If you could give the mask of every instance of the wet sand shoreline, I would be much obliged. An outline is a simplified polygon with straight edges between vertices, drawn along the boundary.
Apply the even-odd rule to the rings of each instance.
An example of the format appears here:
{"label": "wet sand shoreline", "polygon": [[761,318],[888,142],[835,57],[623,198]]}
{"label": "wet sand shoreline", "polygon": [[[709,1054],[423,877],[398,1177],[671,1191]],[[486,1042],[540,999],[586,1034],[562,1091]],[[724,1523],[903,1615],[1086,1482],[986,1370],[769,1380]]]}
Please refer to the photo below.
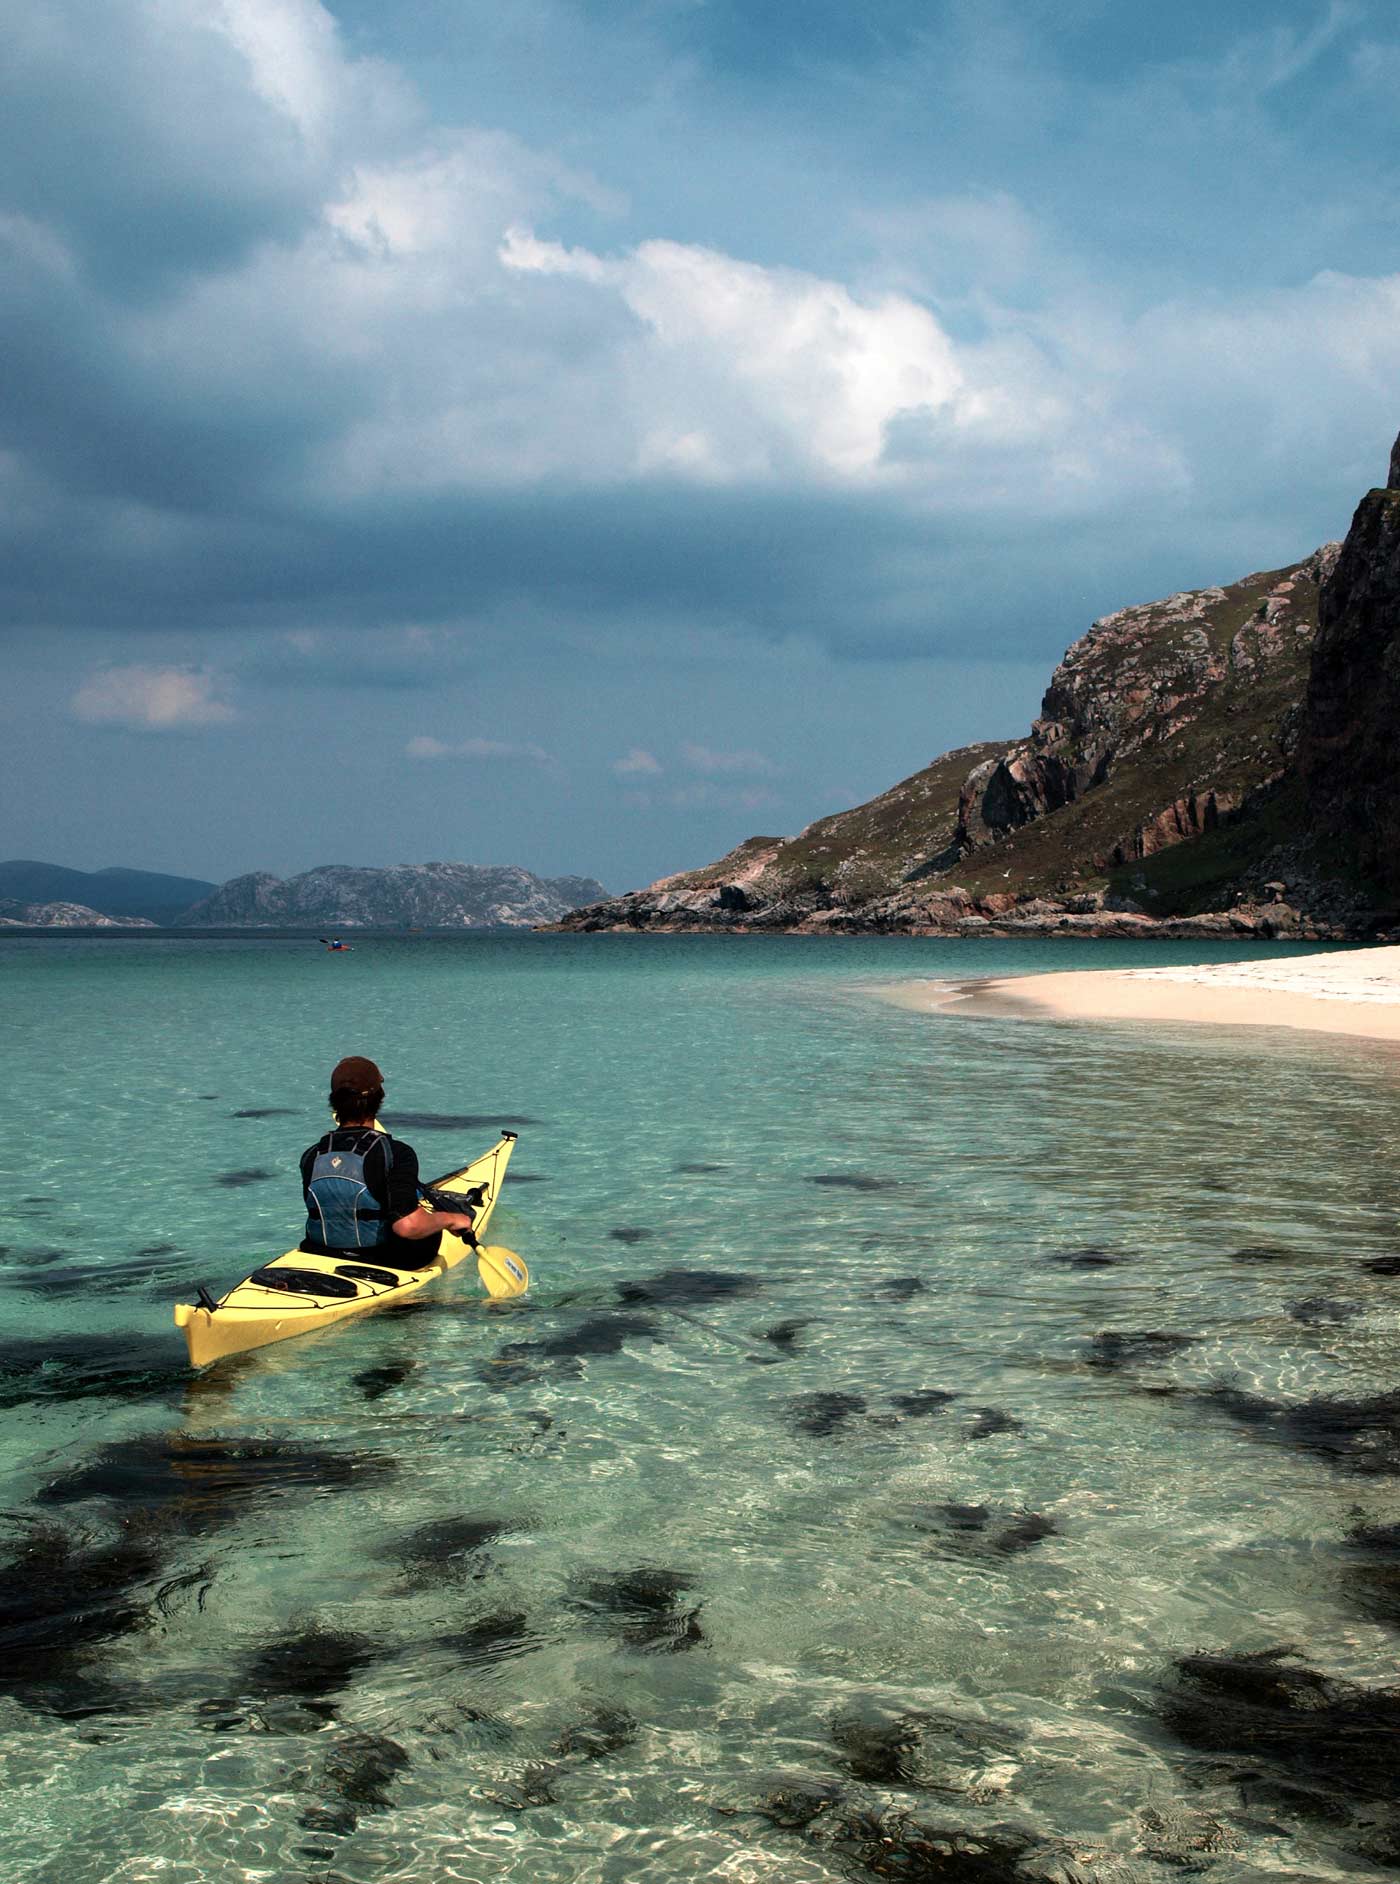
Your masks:
{"label": "wet sand shoreline", "polygon": [[1258,962],[1141,969],[1060,971],[905,985],[889,993],[899,1004],[957,1016],[1273,1027],[1351,1036],[1400,1043],[1400,944]]}

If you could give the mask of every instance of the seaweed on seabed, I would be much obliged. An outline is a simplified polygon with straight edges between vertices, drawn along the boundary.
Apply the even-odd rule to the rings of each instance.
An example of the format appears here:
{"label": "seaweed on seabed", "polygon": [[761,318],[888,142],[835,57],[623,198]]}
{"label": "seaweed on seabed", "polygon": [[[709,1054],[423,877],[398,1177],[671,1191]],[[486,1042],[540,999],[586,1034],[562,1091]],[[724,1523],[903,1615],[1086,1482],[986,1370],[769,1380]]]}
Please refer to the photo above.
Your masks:
{"label": "seaweed on seabed", "polygon": [[245,1664],[244,1679],[248,1691],[259,1695],[321,1701],[343,1690],[360,1669],[381,1658],[385,1652],[374,1640],[357,1632],[331,1629],[316,1622],[306,1628],[288,1631],[264,1643]]}
{"label": "seaweed on seabed", "polygon": [[1371,1620],[1391,1629],[1400,1629],[1400,1524],[1359,1523],[1346,1535],[1343,1586],[1358,1612]]}
{"label": "seaweed on seabed", "polygon": [[1326,1676],[1302,1663],[1288,1647],[1249,1652],[1197,1653],[1180,1658],[1158,1702],[1161,1719],[1186,1746],[1213,1756],[1213,1770],[1225,1769],[1247,1803],[1264,1804],[1294,1819],[1330,1824],[1353,1850],[1384,1864],[1400,1863],[1400,1762],[1395,1757],[1400,1728],[1400,1688],[1371,1688]]}
{"label": "seaweed on seabed", "polygon": [[387,1736],[355,1732],[341,1735],[322,1760],[312,1788],[320,1794],[323,1802],[306,1807],[298,1819],[302,1829],[344,1835],[355,1831],[361,1811],[382,1812],[394,1804],[387,1788],[412,1762],[403,1747]]}
{"label": "seaweed on seabed", "polygon": [[88,1462],[56,1477],[38,1493],[38,1502],[58,1506],[101,1497],[119,1508],[159,1511],[168,1525],[198,1535],[236,1520],[246,1512],[250,1498],[283,1495],[294,1487],[319,1494],[382,1481],[393,1474],[394,1464],[382,1455],[262,1439],[160,1433],[135,1436],[106,1446]]}
{"label": "seaweed on seabed", "polygon": [[905,1884],[1027,1884],[1027,1880],[1044,1874],[1040,1866],[1031,1870],[1026,1861],[1046,1851],[1046,1841],[1011,1825],[998,1825],[982,1830],[928,1822],[904,1810],[843,1813],[828,1823],[830,1841],[838,1852],[861,1867],[869,1876]]}
{"label": "seaweed on seabed", "polygon": [[183,1358],[174,1359],[169,1341],[127,1335],[119,1337],[85,1336],[11,1337],[0,1340],[0,1408],[12,1408],[32,1403],[67,1402],[91,1398],[150,1400],[169,1397],[183,1389],[191,1376]]}
{"label": "seaweed on seabed", "polygon": [[699,1623],[700,1603],[682,1611],[679,1598],[695,1586],[693,1574],[644,1564],[621,1572],[588,1573],[575,1579],[572,1599],[575,1609],[609,1622],[618,1632],[622,1645],[649,1652],[674,1653],[694,1648],[706,1641]]}
{"label": "seaweed on seabed", "polygon": [[148,1626],[149,1606],[136,1593],[152,1582],[162,1567],[163,1555],[150,1528],[126,1523],[105,1543],[77,1537],[56,1523],[36,1523],[25,1532],[0,1570],[0,1689],[31,1707],[62,1714],[89,1711],[102,1692],[91,1675],[91,1662],[110,1641]]}
{"label": "seaweed on seabed", "polygon": [[493,1566],[485,1547],[510,1530],[508,1519],[481,1515],[461,1515],[430,1521],[411,1530],[383,1547],[379,1555],[401,1564],[412,1583],[437,1582],[481,1578]]}
{"label": "seaweed on seabed", "polygon": [[867,1410],[867,1403],[861,1395],[835,1391],[825,1391],[799,1396],[789,1404],[789,1413],[797,1432],[811,1436],[828,1436],[838,1433],[850,1418]]}
{"label": "seaweed on seabed", "polygon": [[1321,1456],[1337,1469],[1367,1476],[1400,1476],[1400,1390],[1357,1398],[1340,1395],[1323,1395],[1292,1403],[1279,1402],[1229,1386],[1218,1386],[1200,1396],[1203,1401],[1256,1432],[1281,1438],[1299,1449]]}
{"label": "seaweed on seabed", "polygon": [[1139,1365],[1165,1361],[1197,1342],[1198,1336],[1151,1330],[1109,1331],[1097,1332],[1092,1338],[1086,1358],[1089,1366],[1101,1371],[1114,1372]]}
{"label": "seaweed on seabed", "polygon": [[926,1790],[971,1791],[990,1757],[1005,1757],[1019,1749],[1019,1736],[984,1721],[925,1710],[899,1710],[869,1696],[840,1709],[830,1721],[832,1739],[854,1779],[870,1784]]}
{"label": "seaweed on seabed", "polygon": [[621,1302],[628,1305],[682,1305],[697,1306],[755,1292],[759,1286],[756,1279],[742,1274],[715,1270],[668,1269],[651,1276],[616,1284],[616,1293]]}

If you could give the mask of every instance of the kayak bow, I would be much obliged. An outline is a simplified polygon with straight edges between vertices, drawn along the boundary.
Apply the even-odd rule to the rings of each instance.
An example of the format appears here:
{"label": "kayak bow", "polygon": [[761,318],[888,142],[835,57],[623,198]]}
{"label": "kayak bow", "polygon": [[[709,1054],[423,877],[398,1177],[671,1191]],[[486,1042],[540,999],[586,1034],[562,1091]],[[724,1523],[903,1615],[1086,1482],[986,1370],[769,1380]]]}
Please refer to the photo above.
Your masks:
{"label": "kayak bow", "polygon": [[[474,1253],[473,1246],[451,1230],[442,1232],[439,1252],[423,1270],[402,1270],[386,1264],[375,1249],[321,1256],[294,1249],[254,1272],[217,1301],[201,1288],[199,1304],[176,1303],[174,1323],[184,1330],[192,1366],[201,1367],[228,1356],[283,1341],[412,1296]],[[463,1197],[465,1207],[472,1207],[479,1240],[494,1210],[517,1134],[503,1130],[499,1143],[469,1165],[435,1182],[430,1188],[436,1192]],[[479,1253],[482,1278],[493,1295],[519,1292],[529,1281],[521,1260],[498,1248]],[[513,1286],[500,1288],[491,1271],[500,1267]],[[481,1191],[478,1205],[466,1205],[470,1192]],[[520,1276],[514,1277],[504,1259],[510,1257]]]}

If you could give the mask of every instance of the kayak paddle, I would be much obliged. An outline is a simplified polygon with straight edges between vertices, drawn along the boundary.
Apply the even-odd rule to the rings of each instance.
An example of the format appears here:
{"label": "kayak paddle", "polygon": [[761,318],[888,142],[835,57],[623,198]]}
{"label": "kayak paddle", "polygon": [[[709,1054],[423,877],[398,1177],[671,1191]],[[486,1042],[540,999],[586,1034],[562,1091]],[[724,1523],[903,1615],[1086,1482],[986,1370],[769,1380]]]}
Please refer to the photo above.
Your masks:
{"label": "kayak paddle", "polygon": [[529,1286],[529,1273],[524,1259],[504,1246],[477,1246],[477,1265],[480,1278],[492,1299],[509,1298],[525,1292]]}

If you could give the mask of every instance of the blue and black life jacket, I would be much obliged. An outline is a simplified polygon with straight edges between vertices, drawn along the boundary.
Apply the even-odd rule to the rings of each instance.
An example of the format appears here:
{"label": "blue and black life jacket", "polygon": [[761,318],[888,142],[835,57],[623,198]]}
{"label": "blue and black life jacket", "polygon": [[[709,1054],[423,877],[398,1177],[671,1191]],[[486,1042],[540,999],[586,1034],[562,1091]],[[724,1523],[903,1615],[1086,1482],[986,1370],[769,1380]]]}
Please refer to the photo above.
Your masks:
{"label": "blue and black life jacket", "polygon": [[393,1143],[389,1135],[366,1131],[351,1151],[334,1147],[335,1132],[326,1135],[317,1147],[305,1193],[308,1215],[306,1240],[334,1250],[372,1248],[392,1241],[390,1212],[369,1187],[365,1174],[366,1157],[375,1144],[382,1145],[386,1176],[393,1163]]}

